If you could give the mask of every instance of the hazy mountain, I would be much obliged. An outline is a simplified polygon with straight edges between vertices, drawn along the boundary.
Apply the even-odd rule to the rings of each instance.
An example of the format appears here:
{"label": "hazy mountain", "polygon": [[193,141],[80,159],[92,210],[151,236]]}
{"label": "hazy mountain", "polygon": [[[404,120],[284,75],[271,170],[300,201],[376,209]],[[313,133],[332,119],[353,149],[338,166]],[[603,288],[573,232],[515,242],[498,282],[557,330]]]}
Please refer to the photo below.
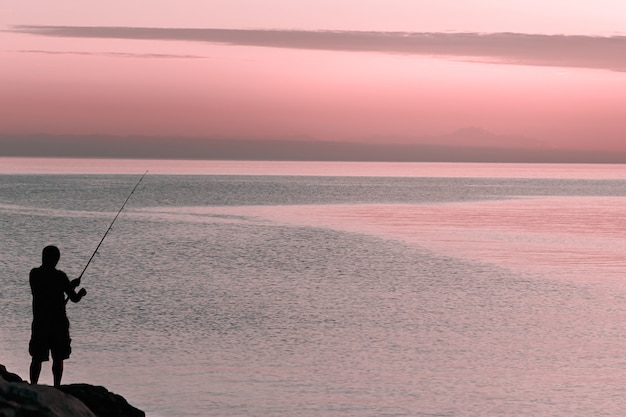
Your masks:
{"label": "hazy mountain", "polygon": [[388,137],[380,136],[371,136],[361,140],[355,138],[354,142],[378,143],[393,144],[416,144],[446,146],[485,147],[520,148],[525,148],[548,147],[545,143],[540,140],[521,135],[497,134],[481,128],[475,127],[465,127],[450,133],[439,135],[417,136],[392,136]]}
{"label": "hazy mountain", "polygon": [[129,158],[180,159],[274,160],[324,160],[347,161],[482,162],[587,162],[626,163],[626,153],[578,151],[551,148],[526,137],[510,135],[499,135],[477,128],[465,128],[447,135],[415,138],[411,141],[380,138],[374,142],[372,138],[364,142],[336,142],[316,140],[301,136],[295,140],[259,139],[216,139],[121,136],[103,136],[11,135],[0,135],[0,156],[45,157]]}

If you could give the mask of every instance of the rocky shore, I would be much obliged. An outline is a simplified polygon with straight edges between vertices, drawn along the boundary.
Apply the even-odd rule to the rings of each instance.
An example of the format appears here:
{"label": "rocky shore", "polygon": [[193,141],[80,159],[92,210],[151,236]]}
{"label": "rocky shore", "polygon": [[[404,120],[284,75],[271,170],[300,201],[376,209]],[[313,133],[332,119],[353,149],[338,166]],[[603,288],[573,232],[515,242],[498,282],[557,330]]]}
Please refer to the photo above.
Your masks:
{"label": "rocky shore", "polygon": [[44,385],[30,385],[19,376],[8,371],[4,365],[0,365],[0,417],[119,417],[145,417],[145,413],[129,404],[122,396],[110,392],[104,387],[85,384],[76,384],[62,385],[59,389]]}

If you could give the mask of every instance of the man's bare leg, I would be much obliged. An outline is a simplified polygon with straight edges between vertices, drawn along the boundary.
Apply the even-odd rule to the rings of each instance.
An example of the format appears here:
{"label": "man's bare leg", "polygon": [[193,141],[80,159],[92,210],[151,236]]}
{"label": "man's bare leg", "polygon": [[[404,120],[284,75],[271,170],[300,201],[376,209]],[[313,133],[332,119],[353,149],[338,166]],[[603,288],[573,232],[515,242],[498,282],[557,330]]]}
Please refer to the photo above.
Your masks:
{"label": "man's bare leg", "polygon": [[41,371],[42,365],[42,361],[36,360],[34,357],[31,362],[30,369],[30,380],[33,385],[37,384],[38,382]]}
{"label": "man's bare leg", "polygon": [[61,381],[63,373],[64,364],[63,360],[53,360],[52,369],[54,384],[55,387],[59,387],[61,385]]}

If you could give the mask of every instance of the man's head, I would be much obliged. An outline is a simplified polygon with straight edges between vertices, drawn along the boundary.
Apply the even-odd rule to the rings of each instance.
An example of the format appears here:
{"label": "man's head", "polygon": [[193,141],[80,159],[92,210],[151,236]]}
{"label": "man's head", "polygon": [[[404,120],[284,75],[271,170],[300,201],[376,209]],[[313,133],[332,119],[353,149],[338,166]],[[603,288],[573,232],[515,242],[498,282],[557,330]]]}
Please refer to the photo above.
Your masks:
{"label": "man's head", "polygon": [[44,266],[55,267],[60,259],[60,250],[55,246],[51,245],[45,247],[42,252],[42,263]]}

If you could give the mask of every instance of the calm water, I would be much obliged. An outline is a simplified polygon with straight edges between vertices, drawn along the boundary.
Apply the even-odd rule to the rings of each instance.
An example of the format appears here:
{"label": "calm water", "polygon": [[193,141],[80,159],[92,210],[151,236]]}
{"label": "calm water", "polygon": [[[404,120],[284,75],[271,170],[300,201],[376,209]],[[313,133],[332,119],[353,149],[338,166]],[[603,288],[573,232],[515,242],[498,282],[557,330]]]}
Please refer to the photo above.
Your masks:
{"label": "calm water", "polygon": [[[53,161],[0,159],[0,256],[2,319],[0,323],[0,363],[26,377],[29,360],[27,349],[31,313],[27,271],[39,264],[41,247],[54,242],[62,249],[60,268],[77,277],[120,206],[144,170],[151,169],[104,242],[82,281],[89,293],[82,303],[69,305],[74,352],[66,367],[64,383],[83,382],[105,386],[154,416],[591,416],[623,416],[626,402],[626,166],[543,165],[239,163],[126,161]],[[44,369],[42,383],[51,383],[50,370]]]}

